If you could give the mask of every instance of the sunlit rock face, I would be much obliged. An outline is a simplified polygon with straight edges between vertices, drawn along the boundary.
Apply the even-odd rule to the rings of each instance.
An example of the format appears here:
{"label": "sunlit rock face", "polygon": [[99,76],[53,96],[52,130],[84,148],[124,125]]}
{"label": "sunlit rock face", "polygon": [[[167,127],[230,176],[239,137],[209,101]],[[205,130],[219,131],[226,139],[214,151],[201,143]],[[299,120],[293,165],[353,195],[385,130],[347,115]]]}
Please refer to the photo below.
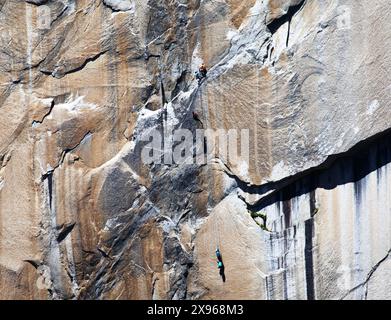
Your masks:
{"label": "sunlit rock face", "polygon": [[[232,0],[214,1],[122,0],[40,1],[0,0],[0,299],[391,299],[390,261],[391,237],[390,169],[391,67],[390,43],[391,13],[388,0],[378,0],[369,5],[363,1]],[[185,129],[194,134],[201,129],[247,130],[249,136],[248,157],[216,156],[207,163],[173,163],[164,151],[161,157],[170,161],[146,163],[141,156],[150,143],[143,138],[151,132],[160,132],[168,142],[176,129]],[[208,67],[208,77],[199,85],[193,75],[203,61]],[[225,267],[225,283],[220,276],[215,257],[216,247],[220,247]],[[193,112],[197,113],[202,123],[193,119]]]}

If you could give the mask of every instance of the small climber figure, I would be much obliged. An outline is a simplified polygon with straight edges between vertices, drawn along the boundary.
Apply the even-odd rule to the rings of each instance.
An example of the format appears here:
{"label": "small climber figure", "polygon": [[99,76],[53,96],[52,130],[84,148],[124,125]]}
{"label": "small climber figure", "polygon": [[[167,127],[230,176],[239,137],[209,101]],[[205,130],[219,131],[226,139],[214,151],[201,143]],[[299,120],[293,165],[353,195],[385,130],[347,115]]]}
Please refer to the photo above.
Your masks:
{"label": "small climber figure", "polygon": [[149,59],[150,55],[148,45],[146,45],[144,52],[144,59],[147,61]]}
{"label": "small climber figure", "polygon": [[203,127],[203,123],[200,118],[197,112],[193,111],[192,113],[193,117],[194,120],[198,122],[200,122],[200,123]]}
{"label": "small climber figure", "polygon": [[199,68],[199,69],[195,74],[197,80],[200,85],[202,81],[205,77],[206,78],[207,73],[207,69],[204,63],[202,63]]}
{"label": "small climber figure", "polygon": [[219,271],[219,273],[222,278],[222,279],[224,283],[226,279],[225,274],[225,268],[222,259],[221,253],[218,247],[216,250],[216,254],[217,260],[218,258],[217,264]]}

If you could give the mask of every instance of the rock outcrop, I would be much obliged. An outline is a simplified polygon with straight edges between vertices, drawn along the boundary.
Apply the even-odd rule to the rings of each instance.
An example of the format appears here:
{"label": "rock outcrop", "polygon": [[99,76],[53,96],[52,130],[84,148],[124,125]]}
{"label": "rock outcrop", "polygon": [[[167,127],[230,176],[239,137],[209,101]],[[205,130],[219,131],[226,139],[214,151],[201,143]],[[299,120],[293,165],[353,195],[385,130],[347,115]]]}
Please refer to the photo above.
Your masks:
{"label": "rock outcrop", "polygon": [[[42,1],[0,0],[0,278],[0,299],[390,299],[391,227],[391,133],[389,104],[391,100],[390,46],[391,10],[388,0],[378,0],[370,4],[362,0],[227,0],[217,1],[195,0],[62,0]],[[189,133],[195,138],[201,128],[216,133],[236,132],[242,148],[240,155],[217,153],[205,162],[195,161],[201,150],[180,162],[174,160],[169,149],[181,145],[176,132]],[[220,277],[214,252],[217,246],[221,250],[225,267],[225,283]],[[209,67],[208,76],[199,84],[193,75],[202,61]],[[160,133],[165,149],[147,138]],[[145,162],[145,150],[154,154],[154,161]],[[193,120],[194,111],[201,121]]]}

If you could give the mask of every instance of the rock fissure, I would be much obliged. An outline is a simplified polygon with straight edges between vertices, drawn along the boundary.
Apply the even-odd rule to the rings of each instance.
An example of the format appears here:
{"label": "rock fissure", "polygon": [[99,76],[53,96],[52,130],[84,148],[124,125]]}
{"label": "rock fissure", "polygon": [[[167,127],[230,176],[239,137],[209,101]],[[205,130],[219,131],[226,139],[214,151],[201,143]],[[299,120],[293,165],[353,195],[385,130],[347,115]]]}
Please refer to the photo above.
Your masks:
{"label": "rock fissure", "polygon": [[102,56],[107,53],[107,49],[96,54],[91,57],[89,57],[83,61],[80,65],[71,69],[63,71],[59,71],[55,69],[54,71],[42,70],[40,70],[40,72],[46,75],[50,75],[55,78],[60,79],[66,76],[67,75],[81,71],[90,63],[91,63],[97,60]]}
{"label": "rock fissure", "polygon": [[37,120],[33,120],[32,123],[32,125],[33,127],[38,124],[42,124],[47,117],[50,116],[52,112],[55,105],[55,103],[53,99],[51,103],[51,104],[47,113],[43,115],[41,119]]}
{"label": "rock fissure", "polygon": [[[391,248],[387,253],[385,257],[383,257],[380,261],[375,264],[367,275],[365,281],[357,285],[348,291],[341,299],[342,300],[344,300],[348,295],[352,293],[358,289],[368,285],[372,277],[377,270],[380,266],[383,263],[388,259],[390,258],[391,250]],[[366,288],[365,293],[365,298],[367,298],[368,292],[368,288]]]}

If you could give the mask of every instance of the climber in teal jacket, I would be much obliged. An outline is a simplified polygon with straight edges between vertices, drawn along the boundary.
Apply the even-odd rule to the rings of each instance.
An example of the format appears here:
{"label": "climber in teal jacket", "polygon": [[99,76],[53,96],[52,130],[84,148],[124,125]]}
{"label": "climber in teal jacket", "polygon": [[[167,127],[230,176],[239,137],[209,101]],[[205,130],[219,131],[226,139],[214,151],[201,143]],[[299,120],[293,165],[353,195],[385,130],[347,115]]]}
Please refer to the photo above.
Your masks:
{"label": "climber in teal jacket", "polygon": [[222,256],[220,251],[218,247],[216,250],[217,264],[219,271],[219,273],[222,278],[222,279],[224,283],[226,279],[225,276],[225,267],[222,260]]}

